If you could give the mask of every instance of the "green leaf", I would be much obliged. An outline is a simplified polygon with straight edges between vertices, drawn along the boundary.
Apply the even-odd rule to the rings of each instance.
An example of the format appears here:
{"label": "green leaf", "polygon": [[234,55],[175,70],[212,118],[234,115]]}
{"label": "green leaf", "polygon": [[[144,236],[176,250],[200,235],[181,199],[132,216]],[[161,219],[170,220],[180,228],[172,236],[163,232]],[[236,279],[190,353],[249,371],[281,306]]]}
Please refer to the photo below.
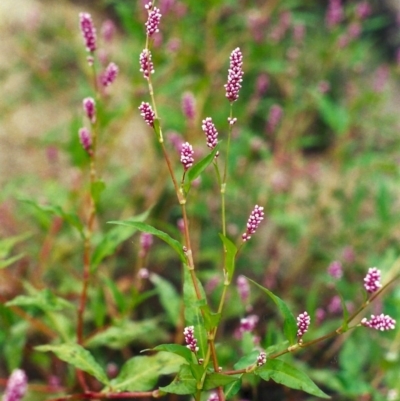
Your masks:
{"label": "green leaf", "polygon": [[156,355],[150,356],[137,356],[130,359],[124,364],[118,377],[111,382],[111,385],[114,390],[123,391],[146,391],[154,388],[161,374],[168,374],[177,372],[184,361],[181,357],[176,355],[161,352]]}
{"label": "green leaf", "polygon": [[347,331],[348,327],[348,325],[347,321],[349,317],[349,311],[348,311],[346,303],[341,293],[338,292],[338,294],[340,298],[343,314],[343,319],[342,328],[343,332]]}
{"label": "green leaf", "polygon": [[135,340],[145,340],[154,343],[154,341],[165,341],[167,337],[163,330],[160,329],[160,322],[156,319],[149,319],[136,322],[125,320],[119,322],[103,331],[96,334],[88,339],[84,346],[89,348],[96,347],[105,346],[112,349],[121,349],[125,347]]}
{"label": "green leaf", "polygon": [[182,244],[165,233],[147,224],[140,222],[126,220],[124,221],[111,221],[107,223],[120,225],[133,227],[140,231],[152,234],[156,236],[165,242],[173,248],[177,252],[180,257],[182,262],[186,261],[185,253],[184,255]]}
{"label": "green leaf", "polygon": [[180,314],[181,308],[181,300],[179,295],[174,287],[166,280],[156,274],[150,274],[150,280],[155,286],[157,290],[159,297],[160,301],[166,312],[171,322],[176,326],[178,322]]}
{"label": "green leaf", "polygon": [[[94,249],[91,262],[91,267],[93,273],[105,257],[106,257],[114,254],[116,249],[122,242],[126,240],[134,234],[138,230],[134,227],[127,227],[115,226],[105,234],[98,245]],[[147,211],[137,216],[135,216],[125,221],[136,221],[143,222],[148,216],[151,210],[147,210]]]}
{"label": "green leaf", "polygon": [[95,204],[98,204],[101,194],[105,189],[106,188],[106,184],[102,180],[98,180],[92,183],[91,182],[90,192]]}
{"label": "green leaf", "polygon": [[301,390],[312,395],[322,398],[331,398],[316,386],[317,385],[302,371],[280,360],[273,359],[267,361],[267,363],[253,372],[262,378],[262,379],[267,381],[271,379],[276,382],[290,388]]}
{"label": "green leaf", "polygon": [[47,289],[41,291],[38,291],[36,294],[28,296],[22,295],[16,297],[12,300],[6,303],[6,306],[32,306],[37,307],[43,311],[48,312],[57,311],[61,310],[65,308],[73,308],[74,306],[69,302],[62,298],[60,298],[51,293],[51,291]]}
{"label": "green leaf", "polygon": [[218,387],[227,385],[237,381],[238,377],[234,375],[226,375],[219,373],[211,373],[206,375],[205,382],[204,380],[203,390],[210,390],[215,388]]}
{"label": "green leaf", "polygon": [[26,255],[23,253],[4,260],[0,260],[0,269],[1,269],[5,268],[24,257]]}
{"label": "green leaf", "polygon": [[21,235],[5,238],[0,240],[0,259],[5,259],[9,254],[13,248],[16,244],[23,241],[31,236],[31,234],[30,233],[26,233]]}
{"label": "green leaf", "polygon": [[209,154],[197,163],[192,166],[188,171],[187,176],[188,181],[184,185],[185,192],[189,192],[191,184],[195,179],[199,177],[204,170],[208,167],[208,165],[212,163],[215,158],[216,153],[217,153],[220,146],[220,144],[221,140],[211,152],[210,154]]}
{"label": "green leaf", "polygon": [[21,363],[24,354],[23,352],[27,337],[29,326],[27,322],[22,320],[13,325],[10,329],[8,333],[4,342],[4,357],[7,363],[7,366],[10,372],[11,371],[19,367]]}
{"label": "green leaf", "polygon": [[296,339],[297,327],[296,320],[284,301],[275,295],[269,290],[260,285],[251,279],[247,278],[248,280],[259,288],[269,296],[274,302],[277,306],[283,316],[284,320],[284,329],[283,329],[285,336],[288,340],[290,344],[294,344]]}
{"label": "green leaf", "polygon": [[196,384],[196,380],[193,376],[190,369],[189,365],[184,364],[181,367],[178,374],[175,378],[172,383],[164,387],[160,387],[160,390],[169,393],[178,394],[180,395],[195,394],[197,389]]}
{"label": "green leaf", "polygon": [[114,299],[116,305],[119,311],[119,312],[123,313],[126,311],[127,307],[127,302],[126,298],[122,292],[119,289],[116,283],[112,280],[107,277],[102,277],[102,280],[110,291]]}
{"label": "green leaf", "polygon": [[36,202],[29,199],[20,199],[20,201],[30,205],[43,212],[47,214],[55,215],[63,218],[63,220],[67,222],[72,226],[78,230],[83,238],[84,227],[78,216],[76,214],[72,213],[65,212],[60,206],[56,205],[41,205]]}
{"label": "green leaf", "polygon": [[35,349],[39,351],[46,352],[50,351],[56,354],[58,358],[72,365],[76,368],[85,372],[91,375],[104,384],[109,384],[109,380],[100,365],[96,362],[91,353],[79,345],[75,343],[68,343],[70,344],[52,345],[44,345],[35,347]]}
{"label": "green leaf", "polygon": [[237,248],[235,244],[226,237],[221,234],[219,234],[220,237],[224,245],[225,251],[226,249],[225,261],[225,265],[227,270],[229,282],[231,282],[232,278],[234,274],[235,266],[235,261],[237,250]]}
{"label": "green leaf", "polygon": [[[194,326],[194,334],[197,340],[197,344],[199,348],[199,356],[204,359],[207,349],[207,332],[206,334],[204,319],[200,308],[199,303],[192,279],[188,268],[185,264],[184,269],[184,278],[183,295],[185,308],[184,312],[185,316],[186,326]],[[205,300],[205,296],[200,283],[196,278],[197,284],[200,289],[202,300]]]}
{"label": "green leaf", "polygon": [[255,350],[242,357],[235,363],[234,368],[235,370],[244,369],[252,365],[254,365],[257,360],[258,355],[259,357],[260,352],[259,350]]}
{"label": "green leaf", "polygon": [[341,135],[348,131],[350,122],[350,117],[348,112],[346,108],[336,103],[327,96],[316,95],[317,106],[322,118],[330,128],[338,134]]}
{"label": "green leaf", "polygon": [[225,398],[228,399],[229,399],[237,394],[240,390],[242,386],[242,379],[241,381],[242,373],[241,375],[237,375],[238,379],[235,381],[225,386],[224,389]]}
{"label": "green leaf", "polygon": [[162,344],[150,349],[153,351],[163,351],[172,353],[180,356],[185,359],[190,364],[193,360],[193,353],[185,346],[177,344]]}
{"label": "green leaf", "polygon": [[203,305],[205,306],[200,306],[201,311],[202,309],[205,328],[207,331],[211,331],[213,328],[217,327],[221,319],[221,313],[216,313],[211,311],[208,305]]}

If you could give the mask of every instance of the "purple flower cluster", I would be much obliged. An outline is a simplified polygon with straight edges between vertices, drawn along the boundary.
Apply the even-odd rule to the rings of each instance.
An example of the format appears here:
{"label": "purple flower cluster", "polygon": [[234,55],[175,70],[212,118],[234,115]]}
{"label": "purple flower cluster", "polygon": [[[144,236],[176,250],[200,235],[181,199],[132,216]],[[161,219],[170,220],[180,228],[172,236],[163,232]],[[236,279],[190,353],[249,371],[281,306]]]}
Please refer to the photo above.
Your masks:
{"label": "purple flower cluster", "polygon": [[149,233],[145,233],[145,232],[141,234],[140,239],[140,244],[141,248],[140,252],[140,256],[143,257],[146,255],[150,248],[153,242],[153,235]]}
{"label": "purple flower cluster", "polygon": [[218,142],[218,132],[213,122],[211,117],[208,117],[202,121],[202,129],[206,136],[207,140],[207,145],[210,149],[214,149]]}
{"label": "purple flower cluster", "polygon": [[329,0],[329,3],[327,12],[325,18],[326,25],[331,29],[332,28],[339,24],[343,18],[343,8],[341,2],[341,0]]}
{"label": "purple flower cluster", "polygon": [[250,286],[248,281],[246,277],[242,275],[239,275],[236,282],[238,292],[242,302],[247,302],[248,299],[250,294]]}
{"label": "purple flower cluster", "polygon": [[142,72],[145,79],[149,79],[150,75],[154,73],[154,66],[152,60],[151,52],[147,49],[145,49],[141,52],[140,57],[140,72]]}
{"label": "purple flower cluster", "polygon": [[197,345],[197,341],[195,337],[194,336],[194,326],[189,326],[185,327],[183,332],[187,348],[191,350],[191,351],[195,353],[198,352],[199,348]]}
{"label": "purple flower cluster", "polygon": [[87,51],[93,53],[96,49],[96,30],[93,23],[91,16],[89,13],[81,13],[79,14],[80,22],[80,26],[82,34]]}
{"label": "purple flower cluster", "polygon": [[394,329],[395,327],[396,321],[388,315],[384,315],[383,313],[377,316],[373,315],[371,315],[370,321],[365,318],[362,319],[361,322],[362,325],[373,329],[382,331]]}
{"label": "purple flower cluster", "polygon": [[340,279],[341,278],[343,274],[342,265],[339,261],[334,261],[332,262],[331,262],[327,269],[328,274],[332,277],[336,279]]}
{"label": "purple flower cluster", "polygon": [[15,369],[12,373],[7,382],[7,385],[3,397],[3,401],[20,401],[26,393],[27,387],[27,377],[24,371],[20,369]]}
{"label": "purple flower cluster", "polygon": [[162,15],[160,11],[157,7],[153,7],[151,2],[149,2],[145,7],[148,11],[148,19],[145,25],[147,34],[150,38],[153,34],[159,32],[159,25],[161,18]]}
{"label": "purple flower cluster", "polygon": [[115,34],[116,28],[114,22],[111,20],[107,20],[103,22],[101,29],[101,35],[104,41],[107,42],[111,42],[113,39]]}
{"label": "purple flower cluster", "polygon": [[193,155],[194,155],[193,147],[187,142],[186,142],[182,144],[181,151],[180,160],[183,166],[185,171],[187,170],[193,165],[194,161]]}
{"label": "purple flower cluster", "polygon": [[196,104],[194,96],[191,92],[185,92],[182,97],[182,110],[185,116],[188,120],[194,120],[195,116],[195,104]]}
{"label": "purple flower cluster", "polygon": [[217,393],[216,392],[212,392],[208,398],[207,401],[219,401],[219,397]]}
{"label": "purple flower cluster", "polygon": [[263,210],[264,208],[257,205],[256,204],[248,220],[247,225],[247,229],[245,233],[242,236],[243,241],[248,241],[251,237],[251,235],[255,233],[259,225],[264,218],[264,214]]}
{"label": "purple flower cluster", "polygon": [[90,132],[87,128],[84,127],[79,130],[79,138],[82,146],[85,151],[90,154],[91,152],[92,140]]}
{"label": "purple flower cluster", "polygon": [[227,84],[224,86],[226,90],[226,97],[231,103],[237,100],[239,96],[239,92],[241,85],[243,74],[242,66],[243,64],[243,57],[240,49],[236,47],[232,52],[230,56],[230,67],[228,71],[228,77]]}
{"label": "purple flower cluster", "polygon": [[141,115],[146,123],[147,124],[152,127],[154,127],[154,124],[155,114],[152,109],[149,103],[143,101],[139,107],[139,108]]}
{"label": "purple flower cluster", "polygon": [[267,360],[267,356],[265,352],[260,352],[259,356],[257,358],[257,366],[259,367],[264,365],[265,364]]}
{"label": "purple flower cluster", "polygon": [[381,273],[380,270],[375,267],[371,268],[369,268],[368,272],[365,278],[364,279],[364,286],[367,292],[372,293],[378,290],[382,286],[380,282],[381,277]]}
{"label": "purple flower cluster", "polygon": [[115,80],[118,74],[119,70],[118,66],[114,63],[113,62],[109,63],[101,77],[101,81],[103,86],[106,87],[112,84]]}
{"label": "purple flower cluster", "polygon": [[94,124],[96,120],[96,110],[95,101],[93,98],[89,97],[88,97],[83,100],[83,108],[86,115],[92,124]]}
{"label": "purple flower cluster", "polygon": [[246,332],[250,332],[254,330],[259,320],[259,317],[256,315],[249,315],[249,316],[240,320],[240,326],[239,331],[242,333],[248,331]]}
{"label": "purple flower cluster", "polygon": [[273,133],[278,125],[283,115],[283,111],[281,106],[275,104],[271,106],[269,113],[268,121],[267,126],[267,130],[269,133]]}
{"label": "purple flower cluster", "polygon": [[307,332],[310,324],[310,317],[307,312],[304,312],[297,317],[297,328],[298,326],[297,336],[299,339]]}

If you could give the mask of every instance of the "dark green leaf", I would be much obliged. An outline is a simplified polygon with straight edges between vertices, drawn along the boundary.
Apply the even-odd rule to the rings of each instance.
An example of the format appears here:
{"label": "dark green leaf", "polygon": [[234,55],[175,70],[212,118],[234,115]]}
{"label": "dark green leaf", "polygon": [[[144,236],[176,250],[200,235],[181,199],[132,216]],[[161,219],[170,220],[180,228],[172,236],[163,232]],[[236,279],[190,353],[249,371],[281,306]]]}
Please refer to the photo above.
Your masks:
{"label": "dark green leaf", "polygon": [[164,241],[174,249],[178,254],[183,262],[185,262],[186,258],[182,248],[182,244],[176,240],[172,238],[167,234],[147,224],[140,222],[126,220],[124,221],[110,221],[109,224],[114,224],[133,227],[142,232],[146,232],[154,235],[158,237]]}
{"label": "dark green leaf", "polygon": [[235,244],[226,237],[221,234],[219,234],[220,237],[224,245],[225,251],[226,249],[225,262],[225,266],[227,270],[229,282],[231,282],[232,278],[234,274],[235,266],[235,261],[237,250],[237,248]]}
{"label": "dark green leaf", "polygon": [[160,390],[169,393],[179,394],[180,395],[195,394],[197,389],[196,384],[196,380],[193,376],[190,369],[189,365],[182,365],[178,374],[175,378],[172,383],[164,387],[160,387]]}
{"label": "dark green leaf", "polygon": [[271,379],[276,382],[290,388],[301,390],[312,395],[323,398],[331,398],[317,387],[315,383],[302,371],[280,360],[273,359],[267,361],[267,363],[260,368],[256,369],[254,373],[262,378],[262,379],[267,381]]}
{"label": "dark green leaf", "polygon": [[221,319],[221,313],[215,313],[211,311],[208,305],[203,305],[205,306],[200,306],[201,311],[202,309],[205,328],[207,331],[211,331],[213,328],[217,327]]}
{"label": "dark green leaf", "polygon": [[86,372],[104,384],[109,384],[109,381],[106,375],[101,366],[97,364],[91,353],[79,345],[74,343],[69,344],[53,345],[44,345],[35,347],[35,349],[39,351],[46,352],[50,351],[55,353],[58,358],[72,365],[78,369]]}
{"label": "dark green leaf", "polygon": [[116,283],[112,280],[107,277],[102,277],[102,279],[107,287],[110,291],[114,299],[116,305],[118,309],[122,313],[126,311],[127,307],[127,302],[126,298],[122,292],[119,289]]}
{"label": "dark green leaf", "polygon": [[172,353],[178,355],[182,357],[189,363],[193,362],[193,353],[185,346],[177,344],[162,344],[153,348],[152,351],[163,351]]}
{"label": "dark green leaf", "polygon": [[205,382],[204,380],[203,390],[210,390],[218,387],[227,385],[232,383],[238,381],[238,377],[234,375],[226,375],[218,373],[211,373],[206,375]]}
{"label": "dark green leaf", "polygon": [[269,296],[274,302],[277,306],[283,316],[284,320],[284,333],[290,344],[294,344],[295,342],[297,330],[297,325],[296,320],[285,303],[280,298],[275,295],[269,290],[260,285],[254,281],[248,278],[248,280],[259,288]]}
{"label": "dark green leaf", "polygon": [[256,350],[255,350],[242,357],[235,363],[234,368],[235,370],[244,369],[245,369],[250,366],[255,364],[260,353],[260,351]]}
{"label": "dark green leaf", "polygon": [[237,375],[238,379],[235,381],[225,386],[224,389],[225,398],[228,399],[229,399],[237,394],[240,390],[242,386],[242,379],[241,381],[242,373],[241,375]]}

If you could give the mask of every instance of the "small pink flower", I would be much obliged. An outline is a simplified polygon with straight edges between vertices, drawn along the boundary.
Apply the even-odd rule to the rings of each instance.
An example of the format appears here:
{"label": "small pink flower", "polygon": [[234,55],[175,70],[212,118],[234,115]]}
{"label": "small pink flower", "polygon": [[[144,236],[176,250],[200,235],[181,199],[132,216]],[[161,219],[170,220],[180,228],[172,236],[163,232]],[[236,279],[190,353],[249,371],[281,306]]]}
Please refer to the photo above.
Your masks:
{"label": "small pink flower", "polygon": [[371,8],[370,4],[366,1],[362,1],[361,3],[357,4],[356,9],[356,14],[358,18],[362,20],[363,19],[367,18],[371,13]]}
{"label": "small pink flower", "polygon": [[187,348],[191,351],[195,353],[199,351],[199,347],[197,345],[197,341],[194,335],[194,326],[189,326],[185,327],[183,332]]}
{"label": "small pink flower", "polygon": [[264,352],[260,352],[259,356],[257,358],[257,365],[258,367],[262,366],[266,363],[267,359],[266,353]]}
{"label": "small pink flower", "polygon": [[240,49],[236,47],[232,52],[230,56],[230,67],[228,71],[228,77],[227,84],[224,86],[226,90],[226,97],[231,103],[237,100],[239,96],[239,91],[241,87],[241,83],[243,79],[243,72],[242,68],[243,64],[243,57]]}
{"label": "small pink flower", "polygon": [[298,339],[300,340],[303,335],[307,332],[310,324],[311,319],[307,312],[304,312],[297,317],[297,325],[298,329],[297,334]]}
{"label": "small pink flower", "polygon": [[269,115],[267,125],[267,130],[269,133],[273,133],[281,120],[283,115],[283,111],[282,107],[276,104],[275,104],[270,107]]}
{"label": "small pink flower", "polygon": [[149,233],[142,233],[140,237],[140,244],[141,248],[140,252],[140,256],[143,257],[147,254],[150,249],[153,242],[153,235]]}
{"label": "small pink flower", "polygon": [[92,140],[90,132],[87,128],[84,127],[79,130],[79,138],[82,146],[85,151],[90,154],[91,152]]}
{"label": "small pink flower", "polygon": [[185,116],[188,120],[194,120],[195,116],[195,112],[196,102],[194,95],[190,92],[185,92],[182,97],[182,110]]}
{"label": "small pink flower", "polygon": [[207,141],[207,145],[211,150],[215,148],[215,147],[218,143],[218,132],[213,122],[211,117],[208,117],[202,121],[202,129],[206,136]]}
{"label": "small pink flower", "polygon": [[89,97],[88,97],[83,100],[83,108],[86,115],[92,124],[94,124],[96,120],[96,110],[95,101],[93,98]]}
{"label": "small pink flower", "polygon": [[96,49],[96,30],[93,23],[91,16],[89,13],[80,13],[79,15],[80,21],[80,25],[81,31],[87,51],[93,53]]}
{"label": "small pink flower", "polygon": [[326,23],[327,27],[331,29],[336,26],[342,21],[343,17],[343,6],[342,8],[341,0],[329,0],[329,3],[327,12],[325,18]]}
{"label": "small pink flower", "polygon": [[382,331],[394,329],[395,327],[396,321],[388,315],[384,315],[383,313],[377,316],[373,315],[371,315],[370,321],[365,318],[362,319],[361,322],[362,325],[373,329]]}
{"label": "small pink flower", "polygon": [[375,267],[371,268],[369,268],[368,272],[365,278],[364,279],[364,286],[367,291],[367,292],[372,293],[377,291],[382,286],[380,282],[381,278],[381,274],[380,270]]}
{"label": "small pink flower", "polygon": [[20,369],[15,369],[12,373],[8,380],[4,395],[3,396],[3,401],[20,401],[24,396],[26,392],[27,388],[27,377],[24,371]]}
{"label": "small pink flower", "polygon": [[157,7],[152,6],[152,2],[149,2],[145,7],[148,11],[148,19],[145,25],[147,34],[150,38],[154,33],[159,32],[159,25],[161,18],[162,15],[160,11]]}
{"label": "small pink flower", "polygon": [[332,261],[328,267],[327,271],[329,275],[336,279],[340,279],[343,275],[342,264],[338,261]]}
{"label": "small pink flower", "polygon": [[212,392],[208,398],[207,401],[219,401],[219,397],[217,393],[216,392]]}
{"label": "small pink flower", "polygon": [[250,293],[250,286],[248,281],[246,277],[242,275],[239,275],[236,282],[237,290],[242,301],[242,302],[246,303],[248,300]]}
{"label": "small pink flower", "polygon": [[143,101],[139,107],[141,114],[141,115],[146,123],[148,125],[154,128],[155,113],[153,111],[149,103]]}
{"label": "small pink flower", "polygon": [[242,318],[240,321],[240,326],[239,330],[241,333],[246,332],[250,332],[254,330],[259,320],[259,317],[256,315],[250,315],[245,318]]}
{"label": "small pink flower", "polygon": [[106,68],[101,78],[102,84],[105,88],[106,87],[112,84],[115,80],[118,74],[119,70],[118,66],[115,63],[111,62]]}
{"label": "small pink flower", "polygon": [[264,208],[257,205],[256,204],[248,220],[247,224],[247,228],[246,233],[242,234],[242,238],[244,242],[249,240],[251,237],[256,231],[261,222],[264,218],[264,211],[263,213]]}
{"label": "small pink flower", "polygon": [[114,22],[111,20],[108,20],[104,21],[101,27],[101,33],[102,37],[105,42],[110,42],[112,41],[115,34],[116,28]]}
{"label": "small pink flower", "polygon": [[152,60],[151,52],[147,49],[145,49],[141,52],[140,57],[140,72],[142,72],[145,79],[149,79],[150,75],[154,73],[154,68]]}
{"label": "small pink flower", "polygon": [[193,147],[187,142],[186,142],[182,144],[180,160],[183,166],[185,171],[187,170],[193,165],[194,161],[193,155],[194,155]]}

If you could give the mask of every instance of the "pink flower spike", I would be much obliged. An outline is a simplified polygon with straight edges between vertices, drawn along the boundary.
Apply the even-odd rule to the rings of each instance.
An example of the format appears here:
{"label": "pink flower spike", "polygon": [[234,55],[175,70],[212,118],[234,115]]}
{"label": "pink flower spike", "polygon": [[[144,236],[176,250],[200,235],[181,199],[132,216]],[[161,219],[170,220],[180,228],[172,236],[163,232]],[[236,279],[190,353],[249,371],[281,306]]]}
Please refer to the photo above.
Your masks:
{"label": "pink flower spike", "polygon": [[79,130],[79,138],[82,146],[85,151],[90,154],[91,152],[92,140],[90,132],[87,128],[84,127]]}
{"label": "pink flower spike", "polygon": [[115,80],[118,74],[119,70],[118,66],[114,63],[112,62],[110,63],[109,63],[101,77],[102,84],[105,88],[106,87],[112,84]]}
{"label": "pink flower spike", "polygon": [[159,32],[159,25],[161,18],[162,15],[160,11],[157,7],[153,7],[151,2],[149,2],[145,7],[148,11],[148,19],[145,25],[146,27],[146,31],[148,36],[151,37],[154,33]]}
{"label": "pink flower spike", "polygon": [[199,347],[197,345],[197,341],[195,337],[194,336],[194,326],[188,326],[186,327],[185,327],[183,332],[187,348],[191,351],[195,353],[199,351]]}
{"label": "pink flower spike", "polygon": [[257,205],[256,204],[253,210],[254,211],[252,211],[247,223],[247,228],[246,232],[242,235],[242,238],[244,242],[249,240],[251,237],[251,235],[255,233],[259,225],[264,218],[264,211],[263,213],[264,208]]}
{"label": "pink flower spike", "polygon": [[154,128],[155,113],[153,111],[149,103],[143,101],[139,107],[139,109],[144,120],[148,125]]}
{"label": "pink flower spike", "polygon": [[258,367],[262,366],[266,363],[267,359],[266,353],[264,352],[260,352],[259,356],[257,358],[257,365]]}
{"label": "pink flower spike", "polygon": [[92,124],[94,124],[96,120],[96,110],[95,101],[93,98],[89,97],[88,97],[83,100],[83,108],[86,115]]}
{"label": "pink flower spike", "polygon": [[206,119],[202,120],[202,129],[206,136],[207,141],[207,145],[211,150],[215,148],[215,147],[218,143],[218,132],[213,122],[211,117],[207,117]]}
{"label": "pink flower spike", "polygon": [[246,277],[242,275],[239,275],[236,282],[237,288],[237,290],[242,301],[242,302],[246,303],[248,300],[250,293],[250,286],[248,281]]}
{"label": "pink flower spike", "polygon": [[140,57],[140,72],[142,72],[145,79],[149,79],[150,75],[154,73],[154,68],[152,60],[151,52],[147,49],[145,49],[141,52]]}
{"label": "pink flower spike", "polygon": [[371,268],[369,268],[368,272],[365,278],[364,279],[364,286],[367,291],[367,292],[372,293],[377,291],[382,286],[380,282],[381,277],[381,273],[380,270],[375,267]]}
{"label": "pink flower spike", "polygon": [[246,332],[252,332],[255,328],[259,320],[259,317],[256,315],[250,315],[245,318],[242,318],[240,321],[240,326],[239,330],[241,333]]}
{"label": "pink flower spike", "polygon": [[341,278],[343,274],[342,265],[339,261],[332,261],[328,267],[327,271],[330,276],[336,279],[340,279]]}
{"label": "pink flower spike", "polygon": [[242,78],[244,73],[242,69],[243,61],[243,57],[240,48],[235,48],[237,49],[233,50],[230,56],[230,66],[228,72],[228,77],[227,84],[224,86],[226,90],[226,97],[231,103],[237,100],[239,96],[239,91],[241,87]]}
{"label": "pink flower spike", "polygon": [[362,325],[373,329],[382,331],[394,329],[395,327],[396,321],[388,315],[384,315],[383,313],[377,316],[373,315],[371,315],[370,321],[365,318],[362,319],[361,322]]}
{"label": "pink flower spike", "polygon": [[2,401],[20,401],[24,396],[26,392],[27,388],[27,377],[24,371],[20,369],[15,369],[12,373],[7,382],[7,385],[3,397]]}
{"label": "pink flower spike", "polygon": [[298,339],[300,340],[303,335],[307,332],[310,324],[310,317],[307,312],[304,312],[297,317],[297,324],[298,328],[297,335]]}
{"label": "pink flower spike", "polygon": [[111,42],[113,39],[115,34],[116,28],[114,22],[111,20],[106,20],[102,25],[101,29],[101,33],[102,37],[105,42]]}
{"label": "pink flower spike", "polygon": [[195,111],[196,101],[194,95],[190,92],[185,92],[182,97],[182,109],[183,113],[188,120],[194,120],[195,116]]}
{"label": "pink flower spike", "polygon": [[81,31],[87,51],[93,53],[96,49],[96,30],[93,23],[91,16],[89,13],[80,13],[79,15],[80,21],[80,25]]}
{"label": "pink flower spike", "polygon": [[194,157],[193,159],[194,152],[192,147],[193,146],[186,142],[182,144],[180,160],[183,166],[185,171],[189,169],[193,164],[194,162]]}

